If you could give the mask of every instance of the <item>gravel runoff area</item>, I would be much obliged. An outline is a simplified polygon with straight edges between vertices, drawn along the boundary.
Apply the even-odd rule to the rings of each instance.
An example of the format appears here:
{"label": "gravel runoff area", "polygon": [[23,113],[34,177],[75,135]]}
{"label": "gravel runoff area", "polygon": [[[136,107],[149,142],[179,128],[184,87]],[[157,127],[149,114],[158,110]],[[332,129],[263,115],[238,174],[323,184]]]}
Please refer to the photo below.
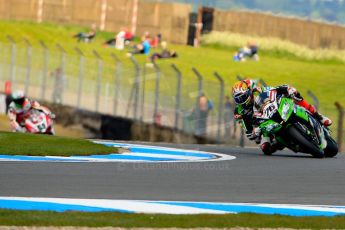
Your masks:
{"label": "gravel runoff area", "polygon": [[218,230],[222,229],[233,230],[292,230],[294,229],[288,228],[245,228],[241,227],[233,228],[126,228],[106,227],[99,228],[81,227],[35,227],[15,226],[0,226],[0,230],[152,230],[150,229],[159,230],[194,230],[198,229],[203,230]]}

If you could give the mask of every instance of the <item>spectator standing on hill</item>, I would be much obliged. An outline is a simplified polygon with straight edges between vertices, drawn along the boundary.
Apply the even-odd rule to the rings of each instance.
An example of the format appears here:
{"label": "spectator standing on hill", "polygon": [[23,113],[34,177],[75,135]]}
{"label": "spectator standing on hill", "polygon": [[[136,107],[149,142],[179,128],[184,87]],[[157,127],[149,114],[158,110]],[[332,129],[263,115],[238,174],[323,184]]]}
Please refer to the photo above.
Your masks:
{"label": "spectator standing on hill", "polygon": [[63,72],[61,68],[57,68],[53,73],[52,71],[52,76],[54,79],[54,85],[52,97],[53,102],[57,104],[61,104],[63,99],[64,82],[64,76]]}
{"label": "spectator standing on hill", "polygon": [[196,109],[196,127],[195,134],[198,136],[204,136],[206,135],[207,127],[207,120],[209,111],[213,109],[213,103],[208,99],[204,93],[202,93],[199,97],[198,102],[198,106]]}

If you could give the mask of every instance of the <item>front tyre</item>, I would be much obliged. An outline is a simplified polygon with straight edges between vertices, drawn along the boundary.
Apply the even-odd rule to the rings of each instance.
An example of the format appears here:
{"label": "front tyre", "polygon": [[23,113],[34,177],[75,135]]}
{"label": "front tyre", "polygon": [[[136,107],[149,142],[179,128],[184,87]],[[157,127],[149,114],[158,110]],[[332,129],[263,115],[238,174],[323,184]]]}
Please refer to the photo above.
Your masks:
{"label": "front tyre", "polygon": [[289,137],[305,151],[309,153],[315,158],[323,158],[324,156],[324,155],[323,151],[318,148],[318,146],[316,146],[312,143],[297,130],[294,126],[290,126],[287,130],[287,133]]}

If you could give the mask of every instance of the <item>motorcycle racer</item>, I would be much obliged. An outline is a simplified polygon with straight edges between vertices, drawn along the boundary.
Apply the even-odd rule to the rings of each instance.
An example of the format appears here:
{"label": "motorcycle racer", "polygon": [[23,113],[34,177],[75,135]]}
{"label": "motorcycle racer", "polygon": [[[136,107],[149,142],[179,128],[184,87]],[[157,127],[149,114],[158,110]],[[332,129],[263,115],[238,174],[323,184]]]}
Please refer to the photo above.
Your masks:
{"label": "motorcycle racer", "polygon": [[234,116],[235,120],[239,122],[244,130],[246,135],[249,140],[253,140],[256,138],[254,130],[253,109],[254,101],[254,97],[264,91],[270,89],[261,85],[261,84],[254,80],[246,79],[248,80],[243,80],[236,83],[234,85],[232,88],[232,95],[235,102],[236,106],[234,110]]}
{"label": "motorcycle racer", "polygon": [[50,110],[45,107],[40,105],[37,101],[30,100],[30,99],[26,97],[23,91],[15,91],[11,94],[12,100],[12,101],[9,106],[8,112],[8,116],[10,120],[10,124],[12,131],[17,132],[25,132],[27,131],[25,127],[25,121],[29,116],[30,118],[30,112],[33,108],[41,111],[48,115],[50,115],[53,119],[55,115],[51,113]]}
{"label": "motorcycle racer", "polygon": [[259,83],[255,80],[247,79],[235,83],[232,89],[232,93],[236,106],[234,112],[234,116],[237,121],[240,122],[245,131],[246,135],[249,140],[255,140],[258,145],[261,142],[260,146],[263,152],[267,154],[271,154],[281,148],[273,143],[272,145],[270,138],[261,138],[260,130],[256,129],[257,124],[255,124],[255,120],[253,108],[254,100],[255,96],[261,93],[261,92],[274,89],[278,94],[282,94],[291,97],[297,105],[303,107],[307,110],[321,123],[326,126],[329,126],[333,123],[330,119],[320,114],[313,105],[309,104],[300,94],[296,89],[288,85],[284,85],[276,87],[264,87]]}

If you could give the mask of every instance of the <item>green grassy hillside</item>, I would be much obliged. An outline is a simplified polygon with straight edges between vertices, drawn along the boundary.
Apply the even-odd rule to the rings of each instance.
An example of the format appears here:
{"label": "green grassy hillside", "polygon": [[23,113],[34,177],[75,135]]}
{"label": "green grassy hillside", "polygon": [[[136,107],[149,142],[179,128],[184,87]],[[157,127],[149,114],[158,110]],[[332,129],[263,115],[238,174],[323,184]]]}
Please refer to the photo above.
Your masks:
{"label": "green grassy hillside", "polygon": [[[168,48],[176,50],[180,56],[176,59],[158,61],[158,64],[162,66],[164,71],[164,67],[174,63],[183,71],[185,82],[196,79],[191,70],[192,67],[196,67],[206,80],[216,82],[216,80],[213,76],[213,72],[216,71],[223,77],[229,87],[236,81],[235,75],[241,75],[256,78],[260,77],[267,81],[270,85],[277,85],[286,83],[294,85],[303,92],[309,89],[319,95],[322,105],[327,106],[329,100],[333,101],[337,98],[345,97],[345,92],[338,90],[333,90],[338,86],[345,85],[345,65],[341,61],[320,58],[316,61],[306,58],[293,56],[283,50],[281,52],[266,50],[261,50],[261,60],[258,62],[252,62],[238,63],[232,61],[232,57],[239,43],[245,45],[246,41],[243,40],[231,46],[219,46],[218,42],[215,46],[208,45],[205,47],[197,48],[181,45],[168,45]],[[18,42],[18,46],[25,46],[23,38],[27,39],[35,46],[39,46],[38,41],[42,39],[52,50],[56,50],[56,43],[61,44],[69,54],[75,54],[74,48],[78,47],[84,52],[87,57],[94,57],[91,50],[97,50],[106,61],[112,63],[111,53],[116,53],[125,63],[130,62],[126,55],[127,51],[118,51],[112,48],[107,48],[102,46],[104,41],[114,36],[114,33],[103,32],[99,32],[94,42],[90,44],[79,43],[71,36],[80,31],[86,31],[89,29],[76,26],[65,26],[49,24],[40,24],[25,22],[16,22],[0,21],[0,28],[2,32],[0,39],[1,42],[8,42],[6,35],[11,35]],[[146,57],[138,55],[137,57],[141,63],[146,61]],[[218,48],[214,47],[218,44]],[[238,39],[242,40],[240,36]]]}
{"label": "green grassy hillside", "polygon": [[[167,78],[175,78],[168,74],[172,72],[170,66],[174,62],[183,73],[183,96],[190,96],[196,89],[196,78],[190,68],[196,67],[204,77],[205,81],[204,85],[206,94],[214,100],[218,101],[218,94],[217,81],[213,74],[215,70],[224,78],[226,85],[226,93],[230,94],[231,85],[235,82],[238,75],[254,78],[262,78],[270,85],[274,86],[284,84],[294,85],[308,99],[306,92],[310,90],[319,97],[322,112],[327,114],[336,121],[336,110],[333,102],[338,101],[345,105],[345,90],[342,90],[345,85],[345,65],[341,56],[345,51],[335,51],[335,57],[321,54],[316,51],[306,56],[294,54],[283,47],[279,49],[279,44],[273,50],[264,45],[260,51],[260,62],[249,61],[245,62],[233,62],[232,57],[235,51],[239,48],[239,44],[245,45],[246,41],[242,36],[234,43],[221,44],[217,42],[209,42],[201,48],[194,48],[189,46],[168,44],[168,48],[177,51],[179,57],[175,59],[157,61],[163,72]],[[0,28],[2,32],[0,36],[0,42],[8,42],[5,35],[11,35],[18,42],[18,46],[25,46],[23,38],[28,39],[35,47],[39,47],[38,40],[43,40],[52,50],[56,50],[56,43],[60,43],[69,54],[76,54],[74,49],[77,45],[87,57],[94,58],[91,50],[97,50],[103,58],[105,62],[111,65],[113,61],[109,54],[114,53],[126,64],[126,68],[132,67],[126,51],[118,51],[113,48],[101,46],[105,40],[114,37],[113,33],[104,32],[98,33],[96,38],[91,44],[78,43],[71,37],[79,31],[85,31],[89,29],[76,26],[66,26],[25,22],[0,21]],[[171,96],[174,89],[169,83],[161,83],[162,94],[167,93]],[[136,56],[141,65],[147,61],[145,56]],[[145,87],[153,88],[154,80]],[[59,58],[52,54],[50,58]],[[267,43],[275,43],[274,40]],[[75,71],[77,77],[77,65]],[[309,55],[316,56],[315,59]],[[160,50],[152,50],[156,52]]]}

